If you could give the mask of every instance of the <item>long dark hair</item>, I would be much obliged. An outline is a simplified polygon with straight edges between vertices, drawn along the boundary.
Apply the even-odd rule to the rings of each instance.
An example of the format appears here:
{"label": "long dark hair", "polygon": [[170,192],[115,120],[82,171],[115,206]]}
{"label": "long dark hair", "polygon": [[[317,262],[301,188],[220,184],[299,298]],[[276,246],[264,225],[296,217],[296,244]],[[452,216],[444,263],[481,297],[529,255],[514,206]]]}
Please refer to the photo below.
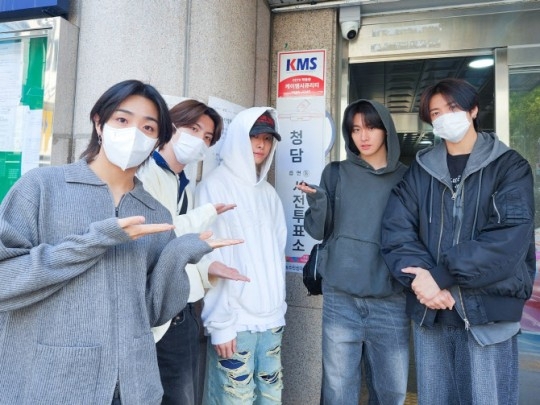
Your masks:
{"label": "long dark hair", "polygon": [[173,131],[172,123],[169,115],[168,108],[166,103],[160,94],[153,86],[137,80],[126,80],[114,85],[104,92],[102,96],[96,102],[90,113],[90,119],[92,123],[92,132],[89,144],[80,157],[86,159],[89,163],[96,157],[100,150],[100,146],[99,137],[94,122],[94,117],[99,116],[99,125],[101,129],[124,100],[133,95],[138,95],[146,98],[155,104],[158,111],[158,148],[168,142],[171,138]]}
{"label": "long dark hair", "polygon": [[196,124],[199,119],[202,115],[206,115],[214,122],[214,129],[213,138],[210,145],[214,145],[221,137],[223,126],[223,121],[221,116],[214,109],[199,101],[193,99],[189,99],[179,103],[173,107],[170,111],[171,120],[177,128],[190,126]]}
{"label": "long dark hair", "polygon": [[[432,125],[429,108],[429,103],[434,95],[439,94],[449,103],[456,103],[462,111],[470,112],[474,108],[479,106],[479,97],[475,88],[469,83],[463,79],[451,78],[446,78],[426,88],[421,96],[419,107],[419,116],[421,120]],[[476,118],[473,118],[473,124],[476,131],[480,129]]]}

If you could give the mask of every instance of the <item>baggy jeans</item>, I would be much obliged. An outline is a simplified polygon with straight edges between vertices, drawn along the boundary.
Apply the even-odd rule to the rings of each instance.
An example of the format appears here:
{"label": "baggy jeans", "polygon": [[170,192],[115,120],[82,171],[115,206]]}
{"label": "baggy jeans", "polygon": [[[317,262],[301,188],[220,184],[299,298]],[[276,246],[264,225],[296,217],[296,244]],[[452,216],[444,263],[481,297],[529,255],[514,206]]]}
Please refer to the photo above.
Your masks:
{"label": "baggy jeans", "polygon": [[409,364],[409,349],[410,321],[405,312],[405,295],[402,293],[382,298],[357,298],[329,286],[323,282],[323,332],[322,351],[323,363],[322,404],[327,405],[358,405],[361,391],[361,361],[365,362],[370,371],[367,379],[370,395],[377,397],[370,399],[370,403],[393,405],[403,404],[406,396]]}
{"label": "baggy jeans", "polygon": [[218,357],[214,347],[208,338],[206,375],[203,405],[240,405],[255,404],[260,405],[281,404],[281,396],[283,385],[282,379],[281,344],[284,327],[279,327],[262,332],[252,332],[246,331],[237,333],[236,341],[237,349],[232,358],[226,359]]}
{"label": "baggy jeans", "polygon": [[448,405],[510,405],[518,403],[518,358],[517,335],[500,343],[481,347],[469,331],[462,327],[437,324],[432,328],[421,327],[414,323],[413,330],[418,389],[418,405],[424,405],[443,404]]}

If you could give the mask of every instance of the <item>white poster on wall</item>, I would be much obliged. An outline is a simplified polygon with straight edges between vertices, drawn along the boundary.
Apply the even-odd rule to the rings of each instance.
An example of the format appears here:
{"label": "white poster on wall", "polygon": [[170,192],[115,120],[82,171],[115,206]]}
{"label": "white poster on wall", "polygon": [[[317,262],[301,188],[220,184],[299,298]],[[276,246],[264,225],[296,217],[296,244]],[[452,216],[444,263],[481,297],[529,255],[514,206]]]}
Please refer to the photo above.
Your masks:
{"label": "white poster on wall", "polygon": [[0,81],[2,85],[2,89],[0,92],[0,151],[21,151],[22,146],[20,140],[15,139],[20,132],[17,132],[17,126],[22,124],[17,120],[20,118],[19,109],[22,92],[23,82],[23,49],[21,41],[0,41]]}
{"label": "white poster on wall", "polygon": [[301,272],[315,241],[304,231],[304,213],[308,207],[305,194],[295,188],[302,181],[312,184],[319,184],[321,174],[325,164],[325,152],[327,148],[327,120],[325,116],[325,49],[304,51],[279,53],[278,87],[277,108],[282,139],[276,151],[276,189],[283,203],[288,231],[286,251],[286,271]]}
{"label": "white poster on wall", "polygon": [[0,106],[9,107],[19,105],[22,93],[23,75],[23,46],[21,41],[0,41],[0,75],[2,86],[2,90],[0,93]]}
{"label": "white poster on wall", "polygon": [[43,110],[32,110],[25,106],[20,106],[22,107],[18,110],[21,115],[19,119],[22,124],[21,129],[21,136],[17,138],[21,139],[22,148],[21,175],[40,165],[40,154],[42,138]]}

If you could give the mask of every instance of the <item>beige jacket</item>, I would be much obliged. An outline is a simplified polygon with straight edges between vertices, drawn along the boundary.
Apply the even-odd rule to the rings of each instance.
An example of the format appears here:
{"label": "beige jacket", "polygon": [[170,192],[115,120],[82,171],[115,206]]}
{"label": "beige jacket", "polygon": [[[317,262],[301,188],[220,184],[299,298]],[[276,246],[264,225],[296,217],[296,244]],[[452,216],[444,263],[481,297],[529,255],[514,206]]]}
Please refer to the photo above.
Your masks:
{"label": "beige jacket", "polygon": [[[193,195],[191,183],[187,185],[178,204],[177,200],[178,176],[171,171],[166,170],[156,164],[155,159],[151,158],[137,171],[137,176],[143,183],[144,189],[160,202],[172,215],[177,237],[187,233],[197,233],[208,230],[218,216],[213,204],[209,203],[193,209]],[[185,268],[189,278],[190,292],[187,303],[192,303],[204,298],[205,288],[211,288],[212,286],[208,279],[208,268],[211,262],[204,256],[197,265],[189,264]],[[155,341],[159,341],[169,327],[170,321],[165,324],[152,329]],[[188,199],[187,213],[179,215],[179,211],[184,198]]]}

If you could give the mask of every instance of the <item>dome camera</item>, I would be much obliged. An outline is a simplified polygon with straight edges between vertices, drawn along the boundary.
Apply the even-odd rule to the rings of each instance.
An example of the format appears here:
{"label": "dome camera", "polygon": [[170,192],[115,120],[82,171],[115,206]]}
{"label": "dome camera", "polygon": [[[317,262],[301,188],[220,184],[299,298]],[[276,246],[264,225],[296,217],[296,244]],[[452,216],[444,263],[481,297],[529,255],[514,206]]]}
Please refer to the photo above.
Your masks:
{"label": "dome camera", "polygon": [[359,22],[355,21],[346,21],[340,23],[341,27],[341,32],[344,39],[349,40],[356,38],[359,28]]}
{"label": "dome camera", "polygon": [[361,17],[360,6],[345,6],[339,8],[339,20],[342,37],[346,40],[352,40],[356,38],[358,34],[360,27]]}

